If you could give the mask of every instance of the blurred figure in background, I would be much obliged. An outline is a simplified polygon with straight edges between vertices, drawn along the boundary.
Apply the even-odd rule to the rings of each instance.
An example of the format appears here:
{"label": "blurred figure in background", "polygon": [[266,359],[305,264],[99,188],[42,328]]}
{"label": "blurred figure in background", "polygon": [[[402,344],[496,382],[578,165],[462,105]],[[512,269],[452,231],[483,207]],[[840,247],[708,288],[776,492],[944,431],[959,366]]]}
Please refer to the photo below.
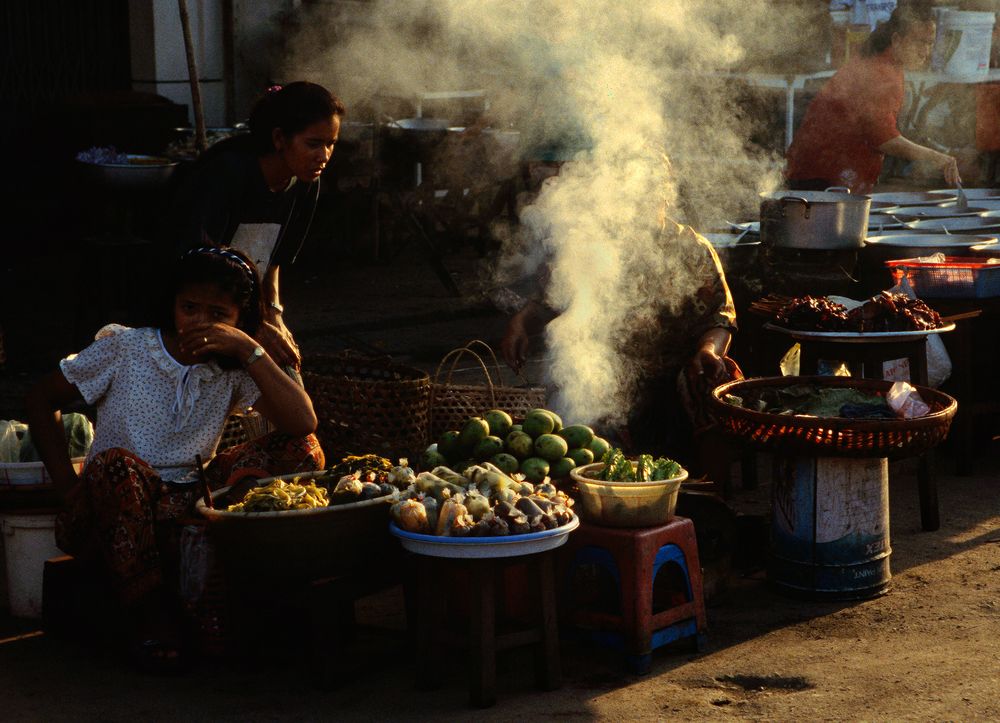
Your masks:
{"label": "blurred figure in background", "polygon": [[932,4],[926,0],[914,0],[897,6],[887,21],[878,26],[870,36],[862,56],[852,59],[827,82],[811,103],[787,153],[786,176],[790,189],[819,190],[833,186],[847,187],[854,193],[866,194],[872,191],[880,175],[885,155],[931,164],[942,174],[947,185],[952,186],[961,181],[955,157],[903,138],[896,122],[904,99],[904,70],[919,70],[927,64],[935,39],[936,25]]}

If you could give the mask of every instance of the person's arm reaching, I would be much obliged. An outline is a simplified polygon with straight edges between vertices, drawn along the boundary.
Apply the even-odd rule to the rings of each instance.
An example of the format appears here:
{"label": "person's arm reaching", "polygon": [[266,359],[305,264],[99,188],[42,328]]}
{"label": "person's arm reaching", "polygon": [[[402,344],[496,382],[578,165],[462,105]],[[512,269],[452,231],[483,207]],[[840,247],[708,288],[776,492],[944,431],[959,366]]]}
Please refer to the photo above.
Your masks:
{"label": "person's arm reaching", "polygon": [[530,301],[509,320],[500,346],[501,354],[507,363],[515,372],[519,372],[526,360],[531,337],[541,332],[545,327],[556,315],[551,309],[536,301]]}
{"label": "person's arm reaching", "polygon": [[691,368],[699,375],[705,375],[710,383],[717,384],[725,380],[726,369],[722,359],[728,351],[732,336],[728,328],[717,327],[709,329],[703,333],[699,340],[696,351],[690,362]]}
{"label": "person's arm reaching", "polygon": [[951,156],[913,142],[900,135],[880,145],[877,149],[886,154],[912,161],[928,163],[939,169],[943,173],[945,181],[949,186],[953,186],[961,182],[957,159]]}

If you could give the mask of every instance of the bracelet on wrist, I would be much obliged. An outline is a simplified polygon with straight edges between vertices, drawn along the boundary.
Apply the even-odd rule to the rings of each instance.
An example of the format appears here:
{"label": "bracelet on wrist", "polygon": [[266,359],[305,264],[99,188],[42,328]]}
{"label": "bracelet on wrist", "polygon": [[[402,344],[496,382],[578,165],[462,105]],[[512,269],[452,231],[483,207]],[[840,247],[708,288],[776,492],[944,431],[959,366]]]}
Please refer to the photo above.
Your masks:
{"label": "bracelet on wrist", "polygon": [[248,367],[261,358],[265,355],[265,351],[262,347],[258,345],[253,350],[244,362],[244,368]]}
{"label": "bracelet on wrist", "polygon": [[270,308],[276,311],[280,314],[284,312],[284,307],[279,303],[275,301],[271,301],[268,305]]}

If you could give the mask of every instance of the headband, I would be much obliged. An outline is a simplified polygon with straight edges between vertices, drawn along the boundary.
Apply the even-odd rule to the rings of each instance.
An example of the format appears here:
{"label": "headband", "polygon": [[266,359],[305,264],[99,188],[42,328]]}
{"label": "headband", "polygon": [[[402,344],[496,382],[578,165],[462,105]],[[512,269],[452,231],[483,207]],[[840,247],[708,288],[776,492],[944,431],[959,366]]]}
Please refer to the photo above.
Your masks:
{"label": "headband", "polygon": [[256,286],[258,280],[256,272],[253,269],[243,258],[227,249],[218,247],[199,247],[190,250],[184,254],[185,257],[197,254],[210,254],[223,257],[235,262],[246,273],[250,280],[252,287]]}

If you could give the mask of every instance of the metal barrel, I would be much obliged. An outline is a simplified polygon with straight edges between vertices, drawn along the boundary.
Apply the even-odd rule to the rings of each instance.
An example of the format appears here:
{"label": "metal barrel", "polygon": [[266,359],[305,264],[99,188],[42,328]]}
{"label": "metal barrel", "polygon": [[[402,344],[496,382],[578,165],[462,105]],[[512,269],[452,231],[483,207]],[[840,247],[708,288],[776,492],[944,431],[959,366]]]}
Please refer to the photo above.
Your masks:
{"label": "metal barrel", "polygon": [[793,457],[777,456],[774,463],[768,579],[782,592],[812,599],[845,600],[875,597],[888,591],[891,577],[888,494],[888,459],[862,459]]}

